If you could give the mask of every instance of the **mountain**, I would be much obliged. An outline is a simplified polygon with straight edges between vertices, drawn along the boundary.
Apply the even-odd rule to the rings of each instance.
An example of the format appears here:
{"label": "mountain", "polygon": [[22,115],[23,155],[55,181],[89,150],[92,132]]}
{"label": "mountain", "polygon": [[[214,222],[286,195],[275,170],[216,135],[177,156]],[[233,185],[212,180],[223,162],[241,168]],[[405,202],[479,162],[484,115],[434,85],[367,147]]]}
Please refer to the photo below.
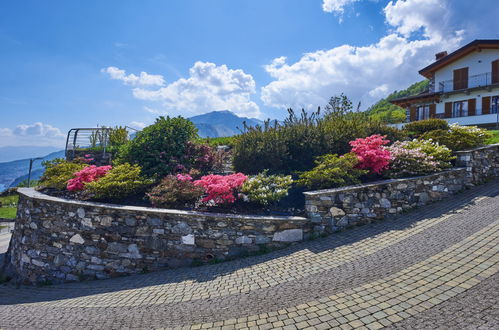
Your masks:
{"label": "mountain", "polygon": [[53,152],[60,150],[60,148],[48,146],[20,146],[16,147],[0,147],[0,162],[8,162],[21,159],[33,158],[37,157],[41,157]]}
{"label": "mountain", "polygon": [[[16,183],[16,184],[26,179],[29,169],[29,157],[28,159],[24,159],[7,162],[0,163],[0,191],[4,190]],[[41,164],[43,161],[50,160],[57,158],[64,158],[64,151],[62,150],[60,151],[54,152],[44,156],[42,160],[38,160],[33,163],[31,179],[35,180],[39,179],[43,173],[43,167]]]}
{"label": "mountain", "polygon": [[368,109],[367,112],[373,117],[378,118],[382,120],[387,123],[398,123],[406,121],[406,114],[405,109],[395,105],[391,104],[389,101],[393,99],[409,96],[416,95],[428,90],[429,82],[428,80],[423,80],[412,85],[406,89],[400,91],[396,91],[392,93],[387,97],[379,101]]}
{"label": "mountain", "polygon": [[227,110],[222,111],[215,111],[189,118],[194,123],[198,129],[198,134],[202,137],[222,137],[235,135],[240,133],[239,129],[243,129],[245,121],[247,126],[255,126],[263,123],[262,121],[253,118],[239,117],[232,112]]}

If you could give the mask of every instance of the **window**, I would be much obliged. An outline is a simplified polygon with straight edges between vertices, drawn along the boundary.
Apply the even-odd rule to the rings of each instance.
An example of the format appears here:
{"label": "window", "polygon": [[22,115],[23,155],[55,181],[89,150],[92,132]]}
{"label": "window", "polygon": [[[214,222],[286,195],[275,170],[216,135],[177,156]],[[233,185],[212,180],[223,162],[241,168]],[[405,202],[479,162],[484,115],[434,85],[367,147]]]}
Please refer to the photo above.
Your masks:
{"label": "window", "polygon": [[490,113],[498,113],[499,107],[499,96],[495,96],[491,98],[491,106]]}
{"label": "window", "polygon": [[423,105],[425,106],[421,106],[417,107],[417,120],[420,120],[429,119],[430,115],[430,109],[429,105]]}
{"label": "window", "polygon": [[468,102],[466,101],[460,101],[458,102],[454,102],[453,105],[453,110],[452,117],[463,117],[468,115]]}

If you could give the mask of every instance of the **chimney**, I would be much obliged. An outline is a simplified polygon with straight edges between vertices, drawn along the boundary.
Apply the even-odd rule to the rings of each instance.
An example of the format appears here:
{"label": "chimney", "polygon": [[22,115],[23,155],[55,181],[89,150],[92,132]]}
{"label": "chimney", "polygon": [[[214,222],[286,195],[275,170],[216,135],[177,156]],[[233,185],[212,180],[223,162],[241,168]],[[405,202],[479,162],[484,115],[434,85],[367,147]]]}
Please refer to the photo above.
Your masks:
{"label": "chimney", "polygon": [[435,58],[437,61],[448,55],[447,51],[444,51],[440,52],[436,54],[435,53]]}

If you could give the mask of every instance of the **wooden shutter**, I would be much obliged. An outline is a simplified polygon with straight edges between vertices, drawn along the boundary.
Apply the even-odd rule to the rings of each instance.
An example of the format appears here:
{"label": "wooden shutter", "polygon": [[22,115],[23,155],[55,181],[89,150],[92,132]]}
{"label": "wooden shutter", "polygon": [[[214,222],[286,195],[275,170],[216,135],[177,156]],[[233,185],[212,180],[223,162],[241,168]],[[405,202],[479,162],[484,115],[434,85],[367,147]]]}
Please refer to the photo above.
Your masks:
{"label": "wooden shutter", "polygon": [[482,114],[490,114],[490,96],[485,96],[487,97],[482,97]]}
{"label": "wooden shutter", "polygon": [[492,84],[496,84],[499,83],[499,59],[492,62]]}
{"label": "wooden shutter", "polygon": [[411,123],[412,121],[416,121],[417,119],[417,108],[413,106],[411,107],[410,108],[410,119]]}
{"label": "wooden shutter", "polygon": [[460,69],[454,70],[453,75],[453,89],[456,90],[464,89],[468,88],[468,67],[464,68]]}
{"label": "wooden shutter", "polygon": [[429,117],[431,118],[435,118],[436,116],[436,104],[430,104],[429,107]]}
{"label": "wooden shutter", "polygon": [[476,99],[474,98],[468,100],[468,116],[472,116],[476,115]]}
{"label": "wooden shutter", "polygon": [[452,102],[446,102],[445,105],[445,112],[444,117],[447,118],[451,118],[452,116]]}

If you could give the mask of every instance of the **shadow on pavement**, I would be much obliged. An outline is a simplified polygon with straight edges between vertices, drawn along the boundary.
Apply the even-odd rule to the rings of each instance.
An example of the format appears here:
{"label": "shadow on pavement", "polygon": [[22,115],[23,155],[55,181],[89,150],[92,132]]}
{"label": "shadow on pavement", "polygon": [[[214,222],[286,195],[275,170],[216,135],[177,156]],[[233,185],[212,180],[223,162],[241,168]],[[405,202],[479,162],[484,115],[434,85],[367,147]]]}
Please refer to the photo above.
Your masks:
{"label": "shadow on pavement", "polygon": [[22,286],[19,290],[15,289],[13,284],[0,285],[0,305],[4,305],[39,302],[68,299],[92,295],[178,283],[185,281],[203,282],[212,281],[218,277],[230,274],[242,269],[270,261],[274,259],[287,256],[305,249],[315,253],[330,251],[342,246],[351,244],[386,232],[404,230],[424,219],[438,218],[445,214],[451,214],[467,205],[472,205],[476,203],[475,199],[482,196],[493,197],[499,196],[499,179],[466,191],[448,199],[424,206],[405,214],[398,215],[388,219],[357,227],[330,235],[330,236],[296,244],[264,255],[248,257],[216,264],[197,267],[171,269],[140,275],[134,275],[112,279],[62,284],[40,287],[34,287]]}

